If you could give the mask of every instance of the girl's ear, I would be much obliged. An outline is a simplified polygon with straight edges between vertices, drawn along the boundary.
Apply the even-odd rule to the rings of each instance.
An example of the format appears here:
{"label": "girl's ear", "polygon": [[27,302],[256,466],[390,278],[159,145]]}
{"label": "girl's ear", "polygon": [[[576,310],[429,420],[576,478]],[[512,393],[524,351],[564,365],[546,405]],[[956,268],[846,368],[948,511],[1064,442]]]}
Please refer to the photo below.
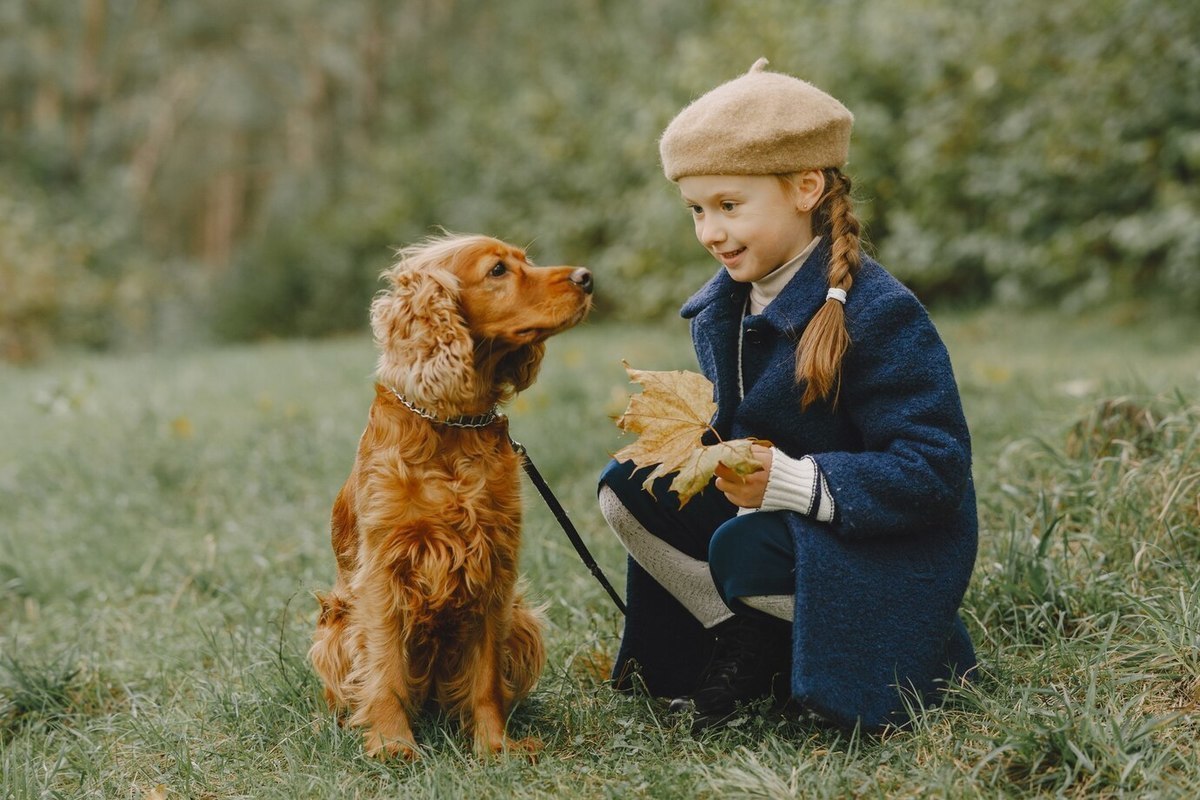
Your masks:
{"label": "girl's ear", "polygon": [[460,405],[474,397],[476,385],[473,342],[459,307],[457,278],[449,271],[437,269],[419,270],[396,268],[387,274],[392,288],[379,294],[371,305],[371,322],[375,341],[380,351],[377,372],[378,380],[394,389],[418,406],[449,415],[459,412]]}
{"label": "girl's ear", "polygon": [[791,182],[796,191],[796,201],[797,209],[803,213],[812,212],[820,203],[823,198],[826,188],[825,174],[819,170],[807,170],[795,174]]}

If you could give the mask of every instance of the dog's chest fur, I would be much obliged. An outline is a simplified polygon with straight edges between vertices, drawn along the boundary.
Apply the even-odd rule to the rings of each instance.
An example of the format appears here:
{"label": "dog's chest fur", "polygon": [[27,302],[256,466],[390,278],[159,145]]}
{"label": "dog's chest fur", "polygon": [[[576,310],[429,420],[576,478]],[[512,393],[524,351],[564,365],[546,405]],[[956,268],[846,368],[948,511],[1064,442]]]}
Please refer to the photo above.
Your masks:
{"label": "dog's chest fur", "polygon": [[389,570],[396,582],[425,595],[429,609],[499,602],[491,593],[491,587],[509,584],[515,575],[520,539],[519,457],[514,453],[503,422],[479,429],[460,429],[434,425],[388,426],[375,417],[365,433],[357,468],[361,475],[360,490],[354,499],[360,535],[358,552],[359,568]]}

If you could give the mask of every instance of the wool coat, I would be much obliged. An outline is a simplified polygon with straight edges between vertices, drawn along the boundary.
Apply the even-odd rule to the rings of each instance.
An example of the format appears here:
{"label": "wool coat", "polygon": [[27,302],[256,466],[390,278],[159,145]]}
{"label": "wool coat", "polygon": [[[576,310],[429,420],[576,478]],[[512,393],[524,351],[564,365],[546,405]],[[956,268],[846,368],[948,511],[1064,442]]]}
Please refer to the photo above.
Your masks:
{"label": "wool coat", "polygon": [[[758,315],[747,315],[748,284],[734,282],[723,268],[681,308],[689,320],[700,369],[713,383],[718,408],[712,425],[723,439],[751,436],[768,440],[791,457],[813,456],[825,478],[836,507],[833,521],[827,524],[793,511],[767,512],[785,514],[794,545],[795,583],[791,688],[794,698],[836,724],[872,728],[903,721],[912,702],[935,703],[942,687],[975,667],[975,653],[958,611],[973,568],[977,545],[977,519],[969,435],[948,353],[920,301],[880,265],[865,255],[844,307],[851,343],[844,360],[836,404],[819,400],[801,412],[802,387],[794,382],[796,344],[808,323],[825,301],[830,248],[824,239],[778,296]],[[635,663],[646,688],[657,695],[686,694],[693,688],[711,647],[710,637],[672,597],[630,559],[626,627],[614,674],[621,681]],[[739,363],[745,363],[744,398],[739,387]]]}

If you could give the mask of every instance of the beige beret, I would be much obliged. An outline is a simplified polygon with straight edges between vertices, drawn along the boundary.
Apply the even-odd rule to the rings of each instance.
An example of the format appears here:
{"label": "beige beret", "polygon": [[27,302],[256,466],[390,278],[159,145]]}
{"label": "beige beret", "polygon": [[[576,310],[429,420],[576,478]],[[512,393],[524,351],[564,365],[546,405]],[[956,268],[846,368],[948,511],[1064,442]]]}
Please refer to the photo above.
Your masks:
{"label": "beige beret", "polygon": [[714,88],[683,109],[666,128],[658,142],[665,176],[672,181],[688,175],[766,175],[843,166],[847,159],[853,115],[839,101],[809,83],[785,74],[764,71],[767,59],[759,59],[745,75]]}

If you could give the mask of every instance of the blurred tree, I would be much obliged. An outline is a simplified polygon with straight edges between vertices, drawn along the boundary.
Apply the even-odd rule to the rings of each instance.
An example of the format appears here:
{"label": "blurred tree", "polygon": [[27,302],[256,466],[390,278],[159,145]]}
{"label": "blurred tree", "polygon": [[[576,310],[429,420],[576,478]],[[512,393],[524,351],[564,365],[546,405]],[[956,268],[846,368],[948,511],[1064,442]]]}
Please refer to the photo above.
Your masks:
{"label": "blurred tree", "polygon": [[875,249],[926,301],[1052,302],[1075,308],[1127,298],[1153,299],[1193,313],[1200,307],[1200,7],[1188,0],[905,0],[804,0],[584,0],[569,4],[532,0],[499,5],[478,0],[291,0],[172,2],[161,0],[8,0],[0,6],[0,229],[9,236],[0,273],[0,331],[40,330],[27,341],[75,341],[101,346],[209,332],[220,336],[313,335],[359,327],[391,250],[437,228],[482,231],[528,244],[541,262],[585,263],[598,270],[599,312],[632,318],[672,313],[716,266],[697,248],[675,192],[658,171],[656,137],[674,113],[697,94],[744,71],[759,55],[839,96],[857,114],[850,170]]}

